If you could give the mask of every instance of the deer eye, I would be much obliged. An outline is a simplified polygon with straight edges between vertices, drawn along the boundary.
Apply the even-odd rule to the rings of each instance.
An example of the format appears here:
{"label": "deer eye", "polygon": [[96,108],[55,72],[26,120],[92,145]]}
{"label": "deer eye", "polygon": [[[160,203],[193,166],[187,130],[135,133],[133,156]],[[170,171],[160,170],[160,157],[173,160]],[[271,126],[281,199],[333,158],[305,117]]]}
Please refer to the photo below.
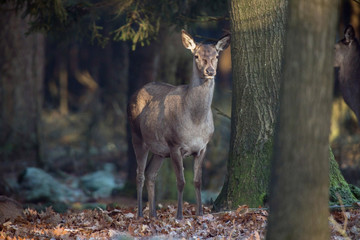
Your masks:
{"label": "deer eye", "polygon": [[197,55],[195,55],[195,59],[198,59],[200,57]]}

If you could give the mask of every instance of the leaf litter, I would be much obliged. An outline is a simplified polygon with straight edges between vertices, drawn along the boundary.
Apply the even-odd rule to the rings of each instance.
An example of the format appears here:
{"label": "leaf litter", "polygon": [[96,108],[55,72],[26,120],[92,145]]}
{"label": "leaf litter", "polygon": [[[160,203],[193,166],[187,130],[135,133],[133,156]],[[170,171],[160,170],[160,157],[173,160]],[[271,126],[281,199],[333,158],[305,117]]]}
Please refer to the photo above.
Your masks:
{"label": "leaf litter", "polygon": [[[136,208],[95,209],[91,210],[72,211],[62,214],[54,212],[51,207],[40,213],[32,209],[25,209],[22,217],[19,217],[12,222],[8,221],[0,225],[0,239],[98,239],[225,239],[256,240],[265,239],[268,211],[264,209],[250,209],[244,205],[233,211],[213,213],[209,207],[203,206],[204,216],[195,216],[195,206],[184,202],[184,220],[175,219],[176,206],[171,205],[163,206],[157,210],[158,219],[148,218],[148,208],[144,209],[144,218],[136,219]],[[332,212],[329,220],[329,224],[332,240],[360,239],[360,210],[352,210]]]}

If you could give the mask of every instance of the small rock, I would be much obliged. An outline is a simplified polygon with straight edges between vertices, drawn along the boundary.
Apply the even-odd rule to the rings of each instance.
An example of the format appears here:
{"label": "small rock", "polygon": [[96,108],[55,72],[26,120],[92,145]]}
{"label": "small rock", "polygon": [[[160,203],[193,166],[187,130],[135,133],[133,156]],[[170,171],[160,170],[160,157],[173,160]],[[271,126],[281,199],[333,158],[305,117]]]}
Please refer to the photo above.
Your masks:
{"label": "small rock", "polygon": [[73,202],[77,200],[81,197],[78,192],[71,189],[41,169],[32,167],[29,167],[21,174],[18,181],[19,181],[20,192],[21,192],[27,201],[32,202],[44,201],[55,202]]}
{"label": "small rock", "polygon": [[109,236],[111,240],[131,240],[136,239],[130,235],[119,231],[113,230],[109,230]]}
{"label": "small rock", "polygon": [[102,170],[92,173],[88,174],[80,178],[80,185],[84,190],[84,191],[89,193],[92,197],[97,198],[103,198],[110,197],[113,190],[117,187],[118,187],[116,183],[114,174],[110,171],[106,170]]}

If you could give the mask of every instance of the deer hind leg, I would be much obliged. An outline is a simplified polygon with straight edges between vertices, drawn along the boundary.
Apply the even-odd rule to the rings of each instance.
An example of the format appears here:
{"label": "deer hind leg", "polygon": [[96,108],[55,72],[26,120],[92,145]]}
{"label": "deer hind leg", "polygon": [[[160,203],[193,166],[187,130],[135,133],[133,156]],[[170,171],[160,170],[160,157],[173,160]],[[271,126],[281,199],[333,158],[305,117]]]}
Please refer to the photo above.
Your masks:
{"label": "deer hind leg", "polygon": [[183,159],[180,152],[180,149],[175,149],[170,152],[170,156],[172,161],[176,176],[177,181],[178,199],[178,203],[177,214],[176,218],[180,220],[183,219],[182,204],[183,206],[183,191],[185,184],[184,172],[183,163]]}
{"label": "deer hind leg", "polygon": [[206,148],[205,148],[201,150],[199,155],[194,157],[194,182],[196,197],[197,208],[196,211],[196,215],[201,216],[203,215],[202,203],[201,196],[202,175],[202,165],[204,158],[206,150]]}
{"label": "deer hind leg", "polygon": [[136,143],[133,138],[133,143],[134,151],[136,156],[137,164],[137,180],[136,178],[137,184],[137,198],[138,214],[138,218],[143,217],[142,204],[142,194],[145,177],[144,174],[146,166],[148,153],[149,151],[142,142]]}
{"label": "deer hind leg", "polygon": [[154,154],[151,158],[149,163],[146,169],[145,175],[146,177],[146,185],[148,193],[149,202],[149,206],[150,214],[149,212],[150,217],[158,218],[157,217],[156,213],[155,192],[155,182],[159,171],[162,165],[164,158],[158,155]]}

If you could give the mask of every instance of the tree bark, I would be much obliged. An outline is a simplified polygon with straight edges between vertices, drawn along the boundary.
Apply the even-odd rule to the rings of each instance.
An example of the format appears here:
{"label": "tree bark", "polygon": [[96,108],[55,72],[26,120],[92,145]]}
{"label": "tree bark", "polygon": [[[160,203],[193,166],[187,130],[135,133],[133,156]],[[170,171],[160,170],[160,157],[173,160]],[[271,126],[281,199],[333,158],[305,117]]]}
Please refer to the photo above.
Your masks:
{"label": "tree bark", "polygon": [[333,41],[335,34],[335,24],[337,17],[336,10],[337,6],[336,1],[326,0],[316,0],[309,2],[298,0],[289,1],[286,40],[284,52],[284,66],[281,81],[280,105],[279,116],[274,144],[274,155],[271,182],[269,227],[266,238],[279,240],[284,239],[329,239],[328,219],[329,183],[329,134],[333,71],[332,67],[333,51]]}
{"label": "tree bark", "polygon": [[231,51],[232,55],[233,87],[231,137],[228,167],[228,171],[223,188],[214,205],[215,209],[222,209],[235,208],[241,204],[246,204],[253,208],[264,204],[264,198],[268,191],[268,185],[270,174],[270,160],[273,146],[272,141],[278,106],[278,99],[283,41],[286,5],[286,1],[282,0],[241,0],[230,0],[230,15],[232,38]]}
{"label": "tree bark", "polygon": [[27,21],[14,11],[7,11],[5,10],[0,13],[0,25],[2,26],[0,30],[0,131],[0,158],[4,160],[13,157],[21,158],[24,157],[40,160],[41,153],[40,148],[41,144],[40,137],[40,122],[43,91],[42,93],[44,66],[44,38],[42,34],[25,34],[28,28]]}

